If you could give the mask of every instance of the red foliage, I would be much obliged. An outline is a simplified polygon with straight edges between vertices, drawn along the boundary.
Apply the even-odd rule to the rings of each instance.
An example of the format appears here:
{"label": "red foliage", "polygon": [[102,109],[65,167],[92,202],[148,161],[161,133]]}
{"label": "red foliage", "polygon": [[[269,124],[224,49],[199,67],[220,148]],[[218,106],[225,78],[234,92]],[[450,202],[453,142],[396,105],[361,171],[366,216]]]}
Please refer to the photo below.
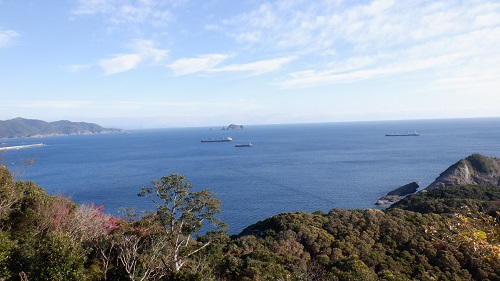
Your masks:
{"label": "red foliage", "polygon": [[78,239],[84,240],[93,239],[99,236],[108,234],[119,227],[119,225],[123,220],[111,216],[107,214],[103,213],[104,209],[103,205],[85,204],[73,209],[69,200],[61,197],[55,199],[48,210],[49,222],[51,226],[59,230],[70,233],[73,236]]}
{"label": "red foliage", "polygon": [[435,248],[439,250],[445,249],[447,247],[447,243],[443,241],[439,241],[441,242],[436,242],[434,245]]}

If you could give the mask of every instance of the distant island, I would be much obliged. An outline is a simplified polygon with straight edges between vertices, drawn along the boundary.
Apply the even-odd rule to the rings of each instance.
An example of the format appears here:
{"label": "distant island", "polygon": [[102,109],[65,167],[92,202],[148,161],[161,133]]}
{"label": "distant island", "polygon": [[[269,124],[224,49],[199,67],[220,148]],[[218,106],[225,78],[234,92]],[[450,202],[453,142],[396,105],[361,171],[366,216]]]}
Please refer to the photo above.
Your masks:
{"label": "distant island", "polygon": [[226,128],[224,127],[223,126],[222,130],[240,130],[244,129],[244,126],[243,125],[231,124]]}
{"label": "distant island", "polygon": [[48,122],[40,120],[20,118],[16,118],[10,120],[0,121],[0,139],[17,138],[28,138],[52,136],[72,135],[91,134],[118,133],[124,132],[122,129],[104,128],[96,124],[81,122],[73,122],[66,120],[52,122]]}

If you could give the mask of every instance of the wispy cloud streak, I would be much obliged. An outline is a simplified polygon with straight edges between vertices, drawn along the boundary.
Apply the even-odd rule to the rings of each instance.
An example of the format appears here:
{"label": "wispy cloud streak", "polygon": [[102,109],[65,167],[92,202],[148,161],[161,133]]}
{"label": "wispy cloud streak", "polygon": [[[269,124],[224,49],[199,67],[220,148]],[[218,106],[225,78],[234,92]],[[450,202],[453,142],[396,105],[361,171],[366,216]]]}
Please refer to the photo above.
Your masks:
{"label": "wispy cloud streak", "polygon": [[100,60],[98,64],[104,71],[106,75],[110,75],[128,71],[137,67],[141,64],[145,62],[149,61],[154,64],[157,64],[163,61],[167,55],[169,51],[157,48],[152,41],[144,40],[136,40],[129,46],[135,53],[117,54],[112,57],[112,58]]}
{"label": "wispy cloud streak", "polygon": [[130,24],[147,24],[155,26],[167,26],[173,19],[173,15],[169,8],[176,5],[180,1],[166,1],[144,0],[78,0],[78,6],[71,11],[72,15],[78,16],[95,15],[101,16],[105,21],[115,25]]}
{"label": "wispy cloud streak", "polygon": [[500,50],[496,46],[500,46],[500,3],[496,1],[451,2],[445,1],[415,2],[388,0],[377,0],[354,4],[350,1],[291,1],[264,3],[252,11],[235,16],[222,22],[219,27],[236,42],[254,49],[269,52],[294,52],[298,57],[295,65],[304,68],[293,72],[277,83],[282,88],[305,87],[341,83],[347,83],[384,76],[391,76],[425,70],[439,78],[440,75],[458,75],[459,70],[465,68],[473,68],[477,76],[488,75],[483,70],[500,56]]}
{"label": "wispy cloud streak", "polygon": [[235,56],[231,55],[217,54],[208,54],[210,55],[205,55],[194,58],[185,58],[179,59],[168,65],[169,68],[173,71],[175,75],[183,75],[201,72],[208,73],[231,73],[242,72],[249,73],[250,76],[255,76],[279,70],[286,64],[294,60],[296,57],[284,57],[266,60],[262,60],[248,63],[238,64],[233,64],[217,67],[224,61]]}
{"label": "wispy cloud streak", "polygon": [[0,28],[0,47],[8,47],[12,45],[15,41],[16,38],[20,37],[20,34],[17,32],[13,30],[1,30]]}
{"label": "wispy cloud streak", "polygon": [[219,54],[208,54],[197,57],[193,58],[183,58],[176,60],[167,66],[174,72],[175,76],[190,74],[208,70],[218,65],[226,59],[231,57],[231,55]]}
{"label": "wispy cloud streak", "polygon": [[246,72],[253,76],[261,75],[266,73],[275,71],[282,68],[286,64],[294,60],[296,57],[281,57],[283,58],[278,58],[266,60],[262,60],[254,62],[243,64],[234,64],[208,70],[210,72]]}

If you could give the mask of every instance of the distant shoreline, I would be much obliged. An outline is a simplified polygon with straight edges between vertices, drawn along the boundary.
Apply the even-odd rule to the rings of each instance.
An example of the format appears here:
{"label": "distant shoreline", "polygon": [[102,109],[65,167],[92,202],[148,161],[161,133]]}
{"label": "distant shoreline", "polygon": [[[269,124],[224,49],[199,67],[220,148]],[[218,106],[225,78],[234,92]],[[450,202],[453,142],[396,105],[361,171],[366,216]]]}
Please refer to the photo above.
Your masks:
{"label": "distant shoreline", "polygon": [[37,139],[42,138],[59,137],[76,136],[89,135],[118,134],[122,134],[129,133],[129,131],[122,130],[121,132],[110,132],[112,131],[106,132],[99,132],[91,133],[87,132],[83,133],[79,133],[63,134],[64,133],[58,134],[45,134],[26,136],[5,137],[0,137],[0,140],[5,140],[5,141],[9,140],[24,139]]}
{"label": "distant shoreline", "polygon": [[4,121],[0,121],[0,139],[25,138],[30,138],[54,136],[73,135],[113,133],[123,133],[123,129],[104,128],[101,126],[93,123],[77,122],[72,122],[67,120],[63,120],[51,122],[33,119],[27,119],[19,117],[14,119]]}

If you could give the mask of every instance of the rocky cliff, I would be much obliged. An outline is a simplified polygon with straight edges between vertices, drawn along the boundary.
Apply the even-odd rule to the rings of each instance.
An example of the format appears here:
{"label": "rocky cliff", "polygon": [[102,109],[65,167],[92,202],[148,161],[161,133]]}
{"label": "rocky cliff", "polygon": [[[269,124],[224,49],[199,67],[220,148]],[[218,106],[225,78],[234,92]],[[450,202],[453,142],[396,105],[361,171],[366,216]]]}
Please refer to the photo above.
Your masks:
{"label": "rocky cliff", "polygon": [[480,154],[472,154],[471,156],[460,160],[442,173],[440,175],[436,180],[427,187],[426,190],[430,190],[446,186],[471,185],[500,186],[500,159],[488,157]]}

